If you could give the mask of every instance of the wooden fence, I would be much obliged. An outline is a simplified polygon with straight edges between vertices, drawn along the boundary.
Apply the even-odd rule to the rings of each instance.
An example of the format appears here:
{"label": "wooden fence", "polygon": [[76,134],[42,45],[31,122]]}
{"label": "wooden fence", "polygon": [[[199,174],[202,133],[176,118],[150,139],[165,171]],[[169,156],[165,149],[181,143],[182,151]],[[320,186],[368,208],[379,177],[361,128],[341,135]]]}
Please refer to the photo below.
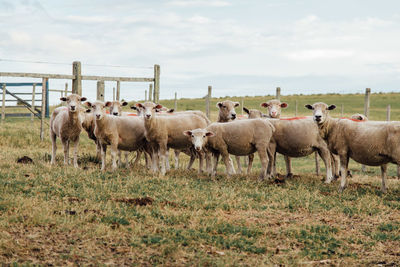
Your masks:
{"label": "wooden fence", "polygon": [[[112,81],[116,82],[116,100],[119,100],[120,96],[120,82],[149,82],[154,84],[154,92],[153,99],[157,102],[159,101],[160,79],[160,65],[154,65],[154,77],[123,77],[105,76],[83,75],[82,74],[81,62],[75,60],[72,64],[72,75],[64,74],[31,73],[13,72],[0,72],[0,77],[36,78],[42,80],[42,93],[40,114],[41,124],[40,137],[42,141],[44,138],[44,128],[45,116],[49,111],[48,104],[49,100],[48,91],[48,83],[49,79],[59,79],[72,80],[72,93],[82,95],[82,80],[90,80],[97,81],[97,99],[103,101],[104,101],[104,81]],[[7,90],[5,86],[3,86],[3,103],[6,101],[5,96]],[[3,108],[5,114],[5,104],[3,104]],[[25,107],[31,108],[29,103]]]}

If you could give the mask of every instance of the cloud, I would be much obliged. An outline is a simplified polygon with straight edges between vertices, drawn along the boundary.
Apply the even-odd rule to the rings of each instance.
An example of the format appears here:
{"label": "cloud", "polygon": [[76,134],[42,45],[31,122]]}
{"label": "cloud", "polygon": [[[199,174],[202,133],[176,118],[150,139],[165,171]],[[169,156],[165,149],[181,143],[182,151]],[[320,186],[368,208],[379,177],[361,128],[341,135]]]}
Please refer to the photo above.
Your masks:
{"label": "cloud", "polygon": [[223,7],[232,5],[229,2],[220,0],[176,0],[168,2],[169,5],[175,6],[186,7],[192,6],[196,6],[207,7],[205,6],[212,7]]}

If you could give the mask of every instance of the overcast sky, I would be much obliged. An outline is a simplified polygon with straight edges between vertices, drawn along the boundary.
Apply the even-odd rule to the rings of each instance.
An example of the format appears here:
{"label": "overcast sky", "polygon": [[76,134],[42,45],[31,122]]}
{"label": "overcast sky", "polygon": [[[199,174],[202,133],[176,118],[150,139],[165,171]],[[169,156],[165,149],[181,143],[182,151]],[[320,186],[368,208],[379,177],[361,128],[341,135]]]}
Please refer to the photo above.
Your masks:
{"label": "overcast sky", "polygon": [[[400,91],[400,1],[396,0],[289,0],[186,0],[144,1],[100,0],[96,1],[78,0],[61,1],[47,0],[0,0],[0,71],[59,73],[71,74],[71,62],[81,60],[83,74],[129,76],[152,76],[152,65],[161,64],[161,98],[172,98],[175,90],[179,97],[200,97],[206,95],[207,85],[213,85],[213,96],[258,95],[273,94],[276,86],[281,86],[283,94],[336,92],[340,93],[361,92],[368,86],[374,91]],[[148,84],[133,84],[122,83],[122,96],[129,100],[142,99]],[[84,82],[83,94],[91,98],[95,98],[96,82]],[[65,81],[50,80],[50,88],[62,88]],[[14,62],[5,60],[52,62],[65,64],[45,64]],[[111,90],[115,83],[106,83],[106,98],[112,98]],[[125,66],[130,68],[98,66],[93,65]],[[0,81],[14,81],[10,77]]]}

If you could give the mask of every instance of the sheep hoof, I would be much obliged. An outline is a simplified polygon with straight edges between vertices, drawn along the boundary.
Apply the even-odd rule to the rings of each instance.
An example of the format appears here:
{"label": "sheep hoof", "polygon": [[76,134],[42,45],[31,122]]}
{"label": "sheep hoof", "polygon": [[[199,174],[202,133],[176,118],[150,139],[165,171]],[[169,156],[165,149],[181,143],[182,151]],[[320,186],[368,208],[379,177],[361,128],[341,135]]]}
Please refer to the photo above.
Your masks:
{"label": "sheep hoof", "polygon": [[293,173],[288,173],[285,177],[285,179],[288,179],[293,178]]}
{"label": "sheep hoof", "polygon": [[338,192],[341,193],[344,191],[345,187],[340,186]]}

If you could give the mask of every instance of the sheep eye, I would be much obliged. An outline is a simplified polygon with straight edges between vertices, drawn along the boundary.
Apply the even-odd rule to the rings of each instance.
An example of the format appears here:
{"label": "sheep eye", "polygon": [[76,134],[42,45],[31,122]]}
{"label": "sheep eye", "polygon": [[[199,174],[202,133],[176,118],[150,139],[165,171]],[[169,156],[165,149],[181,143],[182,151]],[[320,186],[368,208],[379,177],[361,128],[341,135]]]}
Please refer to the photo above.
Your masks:
{"label": "sheep eye", "polygon": [[191,137],[194,138],[194,135],[192,133]]}
{"label": "sheep eye", "polygon": [[207,135],[203,135],[203,138],[207,137],[205,136]]}

